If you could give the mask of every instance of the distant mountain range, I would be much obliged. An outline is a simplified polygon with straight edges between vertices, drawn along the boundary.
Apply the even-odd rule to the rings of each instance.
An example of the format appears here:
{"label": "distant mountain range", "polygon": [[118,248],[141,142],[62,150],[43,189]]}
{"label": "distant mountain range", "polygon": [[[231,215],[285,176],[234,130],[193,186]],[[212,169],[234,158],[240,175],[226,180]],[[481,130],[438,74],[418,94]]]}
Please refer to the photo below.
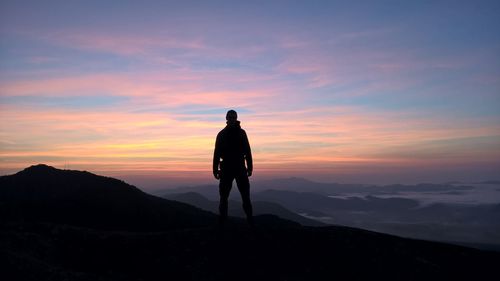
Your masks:
{"label": "distant mountain range", "polygon": [[[342,226],[308,227],[271,215],[256,216],[256,228],[251,228],[241,219],[233,218],[223,229],[216,224],[217,215],[186,204],[149,195],[122,181],[79,171],[61,170],[38,164],[13,175],[0,177],[0,276],[5,280],[243,280],[436,280],[496,280],[496,270],[500,260],[500,253],[483,251],[448,244],[409,239]],[[177,195],[178,201],[184,197],[208,209],[213,208],[213,202],[195,194]],[[411,202],[397,202],[403,208]]]}
{"label": "distant mountain range", "polygon": [[[270,214],[275,215],[281,218],[293,221],[305,226],[325,226],[326,224],[316,220],[309,219],[294,212],[292,212],[277,203],[262,201],[254,201],[252,203],[254,211],[254,215]],[[209,200],[201,194],[193,192],[189,192],[185,193],[166,194],[164,198],[189,204],[214,213],[218,213],[219,202]],[[240,201],[229,200],[229,215],[240,217],[245,217]]]}
{"label": "distant mountain range", "polygon": [[500,184],[500,180],[488,180],[490,181],[485,181],[477,182],[480,184],[494,184],[498,185]]}
{"label": "distant mountain range", "polygon": [[[460,243],[472,243],[486,249],[500,249],[500,202],[484,204],[460,204],[442,203],[422,204],[416,199],[400,197],[406,193],[415,194],[427,194],[431,197],[444,195],[458,197],[464,192],[481,192],[474,187],[461,184],[443,184],[389,185],[383,186],[325,183],[319,183],[299,178],[289,178],[273,180],[252,182],[251,187],[253,200],[257,202],[267,202],[277,204],[292,213],[328,224],[350,226],[413,238]],[[218,201],[218,187],[213,185],[200,185],[160,191],[165,198],[170,198],[171,194],[179,194],[184,192],[196,193],[213,201]],[[209,209],[197,201],[179,200],[207,210],[214,210],[213,204]],[[287,219],[293,220],[305,225],[311,225],[288,215]],[[232,195],[233,200],[238,201],[240,197],[236,189]],[[239,207],[239,203],[232,203],[233,206]],[[232,211],[237,214],[241,208]],[[284,217],[284,214],[273,213]]]}
{"label": "distant mountain range", "polygon": [[380,198],[375,196],[336,198],[310,192],[295,192],[289,191],[268,190],[253,194],[253,199],[277,203],[291,211],[305,215],[311,218],[316,217],[326,223],[356,227],[409,237],[422,239],[442,241],[489,244],[488,249],[500,249],[500,204],[440,204],[421,205],[417,200],[393,197],[389,198]]}
{"label": "distant mountain range", "polygon": [[[274,179],[270,180],[252,181],[251,186],[251,191],[255,193],[260,191],[271,190],[298,192],[305,192],[326,195],[335,195],[347,193],[369,193],[373,195],[400,192],[416,191],[420,192],[439,191],[445,192],[449,191],[470,190],[474,188],[463,183],[459,185],[450,183],[437,184],[429,183],[422,183],[414,185],[393,184],[389,185],[352,184],[330,183],[320,183],[301,178],[291,177],[292,178]],[[199,193],[211,200],[218,198],[218,189],[216,185],[197,185],[195,186],[182,186],[177,188],[161,189],[154,191],[155,195],[162,195],[170,193],[177,193],[194,192]]]}

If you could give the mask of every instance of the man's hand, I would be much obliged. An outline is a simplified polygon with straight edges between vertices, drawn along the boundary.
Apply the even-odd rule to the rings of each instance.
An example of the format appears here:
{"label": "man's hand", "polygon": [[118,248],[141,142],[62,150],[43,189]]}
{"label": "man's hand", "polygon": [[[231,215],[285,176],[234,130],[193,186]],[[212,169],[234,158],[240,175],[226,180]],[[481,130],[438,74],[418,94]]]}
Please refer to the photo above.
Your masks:
{"label": "man's hand", "polygon": [[252,174],[252,170],[247,169],[247,175],[249,178]]}
{"label": "man's hand", "polygon": [[218,181],[220,178],[220,171],[213,171],[214,178],[215,177]]}

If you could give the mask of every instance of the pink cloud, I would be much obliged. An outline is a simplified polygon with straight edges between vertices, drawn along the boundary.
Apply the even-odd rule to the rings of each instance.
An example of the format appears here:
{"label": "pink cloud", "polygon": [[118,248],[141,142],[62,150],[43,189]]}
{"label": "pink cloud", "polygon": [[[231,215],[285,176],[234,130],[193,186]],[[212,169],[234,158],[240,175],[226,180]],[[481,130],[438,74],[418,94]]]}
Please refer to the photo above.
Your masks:
{"label": "pink cloud", "polygon": [[[183,114],[146,112],[130,114],[120,109],[105,111],[84,111],[29,109],[3,107],[1,117],[5,122],[1,128],[1,133],[3,166],[26,165],[33,159],[55,158],[54,163],[61,165],[68,161],[77,167],[86,167],[94,165],[95,169],[113,170],[117,173],[126,170],[146,171],[155,170],[188,171],[205,171],[209,169],[215,134],[224,126],[223,111],[219,121],[182,120]],[[254,149],[256,167],[264,172],[300,169],[322,170],[326,171],[343,167],[352,171],[360,170],[365,165],[372,163],[388,163],[406,165],[418,164],[427,161],[431,163],[460,161],[470,156],[468,152],[453,151],[454,155],[435,155],[432,160],[420,152],[414,155],[401,153],[407,147],[419,147],[422,151],[433,148],[426,142],[443,139],[492,135],[500,129],[494,123],[481,126],[455,123],[455,127],[450,127],[448,121],[429,118],[409,119],[398,113],[386,113],[368,112],[356,107],[324,107],[289,111],[241,114],[242,124],[247,131]],[[497,157],[489,152],[480,152],[486,157]],[[25,128],[19,132],[18,127]]]}

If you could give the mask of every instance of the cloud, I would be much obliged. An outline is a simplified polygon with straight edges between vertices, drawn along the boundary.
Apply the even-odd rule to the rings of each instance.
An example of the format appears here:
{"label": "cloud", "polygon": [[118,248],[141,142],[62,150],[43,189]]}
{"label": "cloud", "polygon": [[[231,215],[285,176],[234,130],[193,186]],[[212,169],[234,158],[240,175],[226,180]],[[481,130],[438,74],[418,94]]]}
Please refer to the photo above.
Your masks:
{"label": "cloud", "polygon": [[299,9],[296,14],[275,20],[275,11],[269,11],[257,21],[247,16],[245,7],[245,15],[207,15],[199,11],[184,18],[173,12],[168,15],[139,21],[114,15],[110,19],[100,18],[98,23],[72,21],[66,25],[57,22],[41,26],[22,24],[16,29],[14,23],[2,29],[4,58],[0,63],[0,84],[0,144],[1,168],[24,167],[37,160],[60,165],[70,162],[74,168],[93,168],[115,173],[183,171],[190,175],[195,171],[208,176],[215,134],[224,126],[224,112],[231,107],[237,109],[254,149],[257,171],[270,174],[285,171],[328,174],[366,172],[379,165],[386,171],[398,166],[410,167],[458,165],[469,159],[491,161],[499,157],[497,143],[491,139],[499,135],[498,114],[492,110],[499,104],[494,53],[488,45],[483,45],[484,52],[465,46],[446,45],[443,51],[436,51],[436,46],[418,44],[419,40],[428,40],[433,30],[420,30],[423,34],[406,34],[415,27],[388,23],[378,25],[364,18],[352,22],[326,12],[321,18],[309,17]]}

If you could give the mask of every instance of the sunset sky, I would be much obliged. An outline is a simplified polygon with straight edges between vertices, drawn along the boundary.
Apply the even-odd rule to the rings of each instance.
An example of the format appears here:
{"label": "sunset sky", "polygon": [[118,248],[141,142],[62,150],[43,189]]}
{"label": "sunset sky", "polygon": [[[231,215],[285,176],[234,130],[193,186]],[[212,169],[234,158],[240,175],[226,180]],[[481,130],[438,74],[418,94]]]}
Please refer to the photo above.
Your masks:
{"label": "sunset sky", "polygon": [[225,126],[225,113],[229,108],[238,111],[242,127],[247,131],[254,156],[254,179],[296,176],[320,181],[370,183],[401,183],[500,179],[500,1],[104,1],[2,1],[0,8],[0,174],[10,174],[33,164],[44,163],[60,168],[78,169],[121,178],[141,186],[167,186],[190,183],[212,183],[211,166],[215,136]]}

